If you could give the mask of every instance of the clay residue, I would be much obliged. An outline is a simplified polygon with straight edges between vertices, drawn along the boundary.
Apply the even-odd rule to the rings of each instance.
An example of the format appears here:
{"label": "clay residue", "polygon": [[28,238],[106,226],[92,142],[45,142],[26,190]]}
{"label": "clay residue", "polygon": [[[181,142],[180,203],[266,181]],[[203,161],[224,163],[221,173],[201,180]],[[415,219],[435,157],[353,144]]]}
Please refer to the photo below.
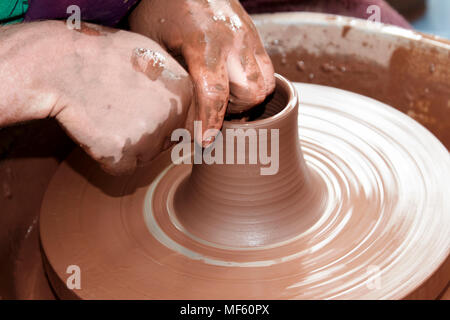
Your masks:
{"label": "clay residue", "polygon": [[80,28],[74,28],[74,31],[81,33],[85,35],[98,37],[99,36],[107,36],[107,34],[114,33],[115,33],[121,30],[119,29],[115,29],[97,25],[83,22],[80,23]]}
{"label": "clay residue", "polygon": [[82,22],[80,26],[80,29],[76,28],[74,30],[83,34],[91,36],[101,36],[103,35],[99,29],[95,28],[91,25],[85,24],[87,23]]}
{"label": "clay residue", "polygon": [[[124,144],[121,151],[121,157],[118,161],[114,156],[102,157],[98,160],[100,163],[103,170],[108,173],[114,175],[125,175],[133,173],[138,166],[142,166],[154,159],[157,155],[166,150],[173,144],[169,135],[168,137],[166,133],[170,133],[172,128],[183,128],[185,124],[186,113],[180,115],[178,111],[178,103],[176,99],[170,97],[168,105],[170,105],[170,111],[167,116],[167,120],[157,126],[152,132],[144,133],[134,144],[129,137]],[[88,154],[92,154],[88,147],[84,146],[83,148],[88,150]]]}
{"label": "clay residue", "polygon": [[346,25],[346,27],[345,25],[342,29],[342,37],[344,38],[346,37],[348,32],[352,29],[351,26]]}
{"label": "clay residue", "polygon": [[144,48],[135,48],[132,52],[131,58],[131,62],[135,70],[146,74],[149,79],[153,81],[157,80],[163,71],[165,70],[166,58],[162,53],[150,49]]}
{"label": "clay residue", "polygon": [[[242,110],[249,109],[261,102],[273,89],[274,80],[273,75],[273,69],[251,19],[243,9],[239,2],[233,1],[183,1],[170,0],[165,2],[153,1],[142,1],[130,17],[131,30],[148,36],[153,39],[161,42],[175,54],[183,56],[195,85],[197,111],[195,117],[205,124],[204,129],[220,129],[226,109],[229,98]],[[216,90],[218,82],[224,89]],[[196,137],[199,143],[203,139]],[[162,25],[166,21],[171,22]]]}

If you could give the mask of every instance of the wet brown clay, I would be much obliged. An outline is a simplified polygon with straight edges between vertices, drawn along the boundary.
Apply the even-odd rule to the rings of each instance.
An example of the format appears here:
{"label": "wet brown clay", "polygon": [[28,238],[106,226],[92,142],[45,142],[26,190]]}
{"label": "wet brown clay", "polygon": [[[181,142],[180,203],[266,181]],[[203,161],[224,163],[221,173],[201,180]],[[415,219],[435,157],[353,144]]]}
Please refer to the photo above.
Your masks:
{"label": "wet brown clay", "polygon": [[[266,110],[278,110],[274,116],[250,122],[227,122],[224,128],[275,128],[280,130],[280,164],[278,174],[264,177],[258,174],[261,165],[172,165],[169,153],[163,154],[149,166],[141,169],[132,176],[119,178],[106,175],[88,158],[78,151],[62,164],[48,188],[41,211],[40,234],[50,281],[60,298],[165,299],[236,299],[379,298],[436,297],[438,293],[426,284],[435,274],[443,284],[450,273],[448,233],[450,202],[445,192],[450,186],[450,161],[448,152],[438,140],[412,119],[374,100],[337,89],[296,83],[301,105],[299,117],[297,99],[293,86],[279,76],[276,93]],[[70,290],[65,286],[68,265],[78,265],[82,273],[82,289]],[[300,124],[300,148],[297,130],[297,118]],[[282,100],[288,105],[280,110]]]}

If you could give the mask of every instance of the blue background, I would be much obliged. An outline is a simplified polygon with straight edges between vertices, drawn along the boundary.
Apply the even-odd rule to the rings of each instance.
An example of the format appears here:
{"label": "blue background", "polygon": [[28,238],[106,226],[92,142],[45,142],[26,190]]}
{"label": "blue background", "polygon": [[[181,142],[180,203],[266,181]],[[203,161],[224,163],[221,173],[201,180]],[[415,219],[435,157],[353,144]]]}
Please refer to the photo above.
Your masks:
{"label": "blue background", "polygon": [[438,35],[445,38],[450,39],[450,0],[427,0],[427,9],[425,15],[420,18],[412,23],[415,28],[420,31],[427,33]]}

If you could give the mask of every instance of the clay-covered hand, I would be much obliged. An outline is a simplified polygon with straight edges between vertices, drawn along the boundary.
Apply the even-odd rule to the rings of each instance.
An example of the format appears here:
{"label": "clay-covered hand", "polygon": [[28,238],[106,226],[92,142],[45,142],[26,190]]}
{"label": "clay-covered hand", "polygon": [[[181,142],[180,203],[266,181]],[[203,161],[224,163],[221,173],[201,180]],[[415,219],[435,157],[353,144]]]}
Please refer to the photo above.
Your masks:
{"label": "clay-covered hand", "polygon": [[3,98],[0,102],[0,126],[40,118],[55,117],[68,134],[108,171],[115,174],[128,172],[141,162],[150,160],[170,145],[170,137],[173,130],[185,126],[193,98],[193,86],[187,72],[155,42],[142,35],[83,23],[81,30],[69,30],[63,22],[48,21],[14,26],[0,29],[0,73],[2,77],[0,88]]}
{"label": "clay-covered hand", "polygon": [[[197,102],[195,116],[197,120],[201,120],[203,132],[209,129],[220,129],[226,112],[238,113],[246,110],[260,103],[273,91],[275,86],[274,69],[251,19],[237,0],[143,0],[131,15],[129,20],[131,30],[147,36],[157,41],[175,55],[182,56],[194,81]],[[205,134],[204,138],[196,136],[197,141],[203,140],[203,146],[211,142],[212,135]]]}

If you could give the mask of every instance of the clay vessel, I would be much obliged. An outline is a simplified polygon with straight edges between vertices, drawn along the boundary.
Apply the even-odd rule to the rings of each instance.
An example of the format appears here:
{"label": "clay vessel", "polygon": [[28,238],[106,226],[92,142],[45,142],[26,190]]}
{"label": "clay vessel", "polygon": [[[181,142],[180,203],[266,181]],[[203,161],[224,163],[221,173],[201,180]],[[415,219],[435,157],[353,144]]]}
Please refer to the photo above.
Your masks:
{"label": "clay vessel", "polygon": [[[215,142],[223,152],[222,163],[207,164],[203,161],[199,164],[194,164],[191,175],[177,190],[174,201],[174,210],[180,224],[192,235],[220,245],[246,247],[268,245],[288,239],[300,234],[316,221],[321,210],[320,205],[323,194],[313,186],[314,182],[307,169],[300,146],[298,131],[298,95],[292,84],[283,77],[277,74],[276,91],[264,103],[246,115],[247,121],[231,120],[225,121],[222,131],[222,137]],[[264,155],[271,157],[271,164],[264,163]],[[214,152],[207,149],[203,152]],[[212,149],[218,149],[213,144]]]}

